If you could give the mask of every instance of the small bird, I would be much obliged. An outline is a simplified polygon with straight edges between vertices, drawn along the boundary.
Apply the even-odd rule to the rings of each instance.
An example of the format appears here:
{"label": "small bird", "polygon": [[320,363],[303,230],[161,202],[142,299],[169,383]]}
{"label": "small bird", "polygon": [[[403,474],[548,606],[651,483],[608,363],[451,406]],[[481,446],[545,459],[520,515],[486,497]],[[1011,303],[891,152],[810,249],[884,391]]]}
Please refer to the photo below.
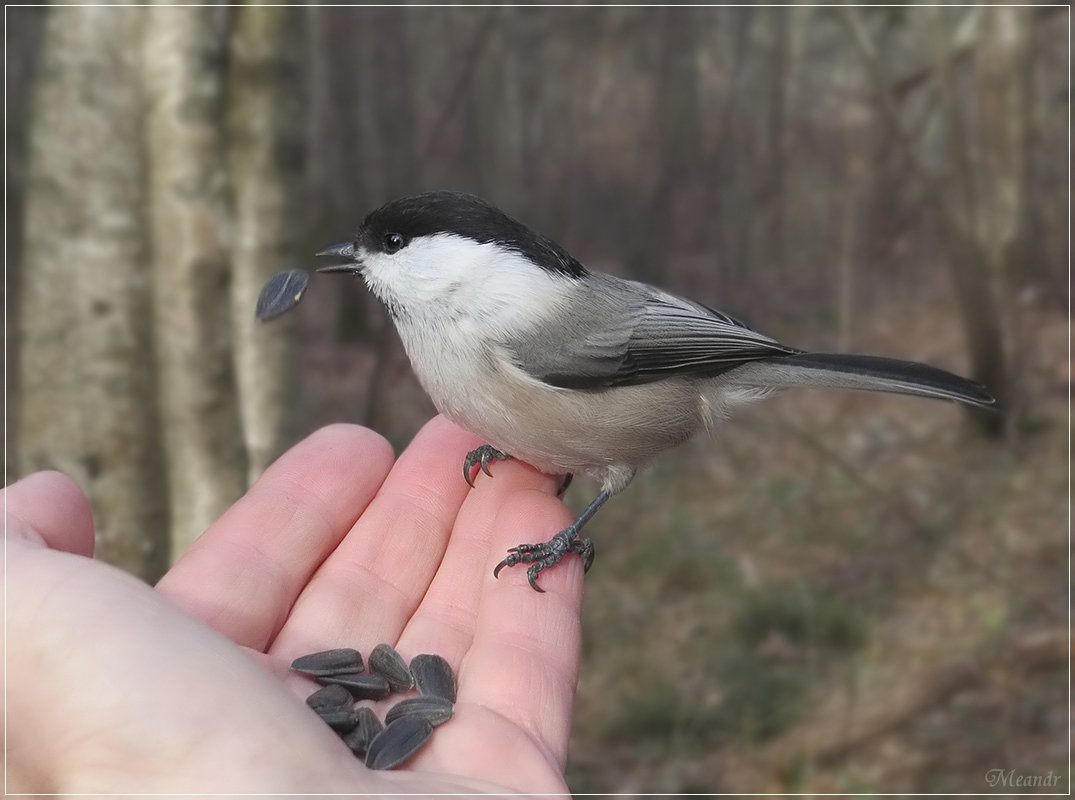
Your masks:
{"label": "small bird", "polygon": [[469,485],[476,466],[488,474],[491,461],[516,457],[551,475],[590,475],[602,484],[599,494],[573,523],[544,542],[514,546],[493,571],[526,563],[529,584],[539,592],[538,574],[571,552],[579,555],[588,571],[594,556],[593,543],[579,532],[610,497],[628,486],[643,462],[726,419],[735,408],[791,386],[861,389],[954,400],[982,408],[996,401],[981,385],[929,365],[869,355],[806,352],[780,343],[720,311],[647,284],[589,270],[556,243],[474,195],[453,191],[435,191],[394,200],[368,214],[353,240],[317,253],[344,261],[317,271],[358,274],[386,307],[398,331],[416,376],[440,413],[488,442],[467,455],[462,470]]}

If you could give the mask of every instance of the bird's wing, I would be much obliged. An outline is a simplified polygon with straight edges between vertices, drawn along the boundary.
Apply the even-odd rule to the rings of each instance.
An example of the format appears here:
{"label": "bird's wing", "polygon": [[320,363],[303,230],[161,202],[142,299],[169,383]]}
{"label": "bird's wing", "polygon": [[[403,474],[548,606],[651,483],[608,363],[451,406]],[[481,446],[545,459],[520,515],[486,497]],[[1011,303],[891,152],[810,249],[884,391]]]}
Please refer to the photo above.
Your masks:
{"label": "bird's wing", "polygon": [[649,382],[676,375],[712,376],[755,359],[800,352],[752,330],[729,315],[646,285],[610,279],[615,282],[600,288],[569,320],[560,335],[545,337],[540,346],[531,346],[517,360],[521,367],[534,377],[559,388],[596,389]]}

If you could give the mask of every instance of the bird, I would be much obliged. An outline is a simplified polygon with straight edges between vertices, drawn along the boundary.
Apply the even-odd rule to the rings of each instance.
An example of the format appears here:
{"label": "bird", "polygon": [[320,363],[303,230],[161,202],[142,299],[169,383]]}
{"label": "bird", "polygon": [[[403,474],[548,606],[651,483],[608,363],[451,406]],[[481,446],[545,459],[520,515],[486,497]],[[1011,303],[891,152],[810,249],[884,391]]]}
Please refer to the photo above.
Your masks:
{"label": "bird", "polygon": [[517,458],[546,473],[563,476],[588,475],[601,485],[596,497],[569,526],[547,540],[513,547],[493,571],[525,564],[530,587],[542,592],[537,576],[571,553],[579,555],[587,572],[594,561],[594,545],[579,533],[604,503],[631,483],[639,468],[653,457],[725,422],[736,408],[796,386],[870,390],[950,400],[981,408],[994,408],[995,398],[982,385],[931,365],[871,355],[811,352],[783,344],[719,310],[649,284],[589,269],[554,241],[472,193],[440,189],[393,200],[368,213],[352,239],[316,253],[335,261],[317,272],[357,275],[384,305],[397,330],[416,377],[440,413],[485,441],[463,459],[463,478],[473,487],[472,473],[502,459]]}

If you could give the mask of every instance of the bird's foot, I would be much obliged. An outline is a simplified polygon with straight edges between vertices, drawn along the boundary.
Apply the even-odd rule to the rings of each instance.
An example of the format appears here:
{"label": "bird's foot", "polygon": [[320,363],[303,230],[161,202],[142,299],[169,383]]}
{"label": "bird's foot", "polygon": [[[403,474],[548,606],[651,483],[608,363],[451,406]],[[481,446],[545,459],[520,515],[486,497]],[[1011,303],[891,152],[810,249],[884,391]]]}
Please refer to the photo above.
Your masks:
{"label": "bird's foot", "polygon": [[481,471],[491,477],[488,465],[491,461],[508,460],[513,457],[489,445],[485,444],[478,447],[468,453],[464,460],[463,469],[464,478],[469,486],[473,488],[472,471],[475,466],[480,466]]}
{"label": "bird's foot", "polygon": [[594,546],[590,538],[579,538],[577,525],[572,525],[556,534],[548,541],[537,544],[523,544],[510,548],[508,556],[498,564],[494,571],[494,577],[498,577],[499,573],[503,568],[525,563],[530,565],[527,571],[528,580],[532,588],[540,593],[545,591],[538,586],[536,580],[540,572],[560,562],[568,552],[578,554],[583,560],[584,571],[588,571],[592,565],[595,553]]}

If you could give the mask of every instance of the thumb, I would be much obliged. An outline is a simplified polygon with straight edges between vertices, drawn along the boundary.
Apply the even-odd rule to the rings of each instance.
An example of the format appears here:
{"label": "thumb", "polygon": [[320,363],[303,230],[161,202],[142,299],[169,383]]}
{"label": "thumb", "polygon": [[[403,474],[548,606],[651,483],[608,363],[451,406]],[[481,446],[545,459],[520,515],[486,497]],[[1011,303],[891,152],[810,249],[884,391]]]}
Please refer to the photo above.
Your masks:
{"label": "thumb", "polygon": [[31,474],[5,488],[2,493],[7,536],[38,544],[43,544],[49,548],[89,557],[94,553],[94,527],[92,513],[87,498],[71,478],[57,471],[45,471]]}

